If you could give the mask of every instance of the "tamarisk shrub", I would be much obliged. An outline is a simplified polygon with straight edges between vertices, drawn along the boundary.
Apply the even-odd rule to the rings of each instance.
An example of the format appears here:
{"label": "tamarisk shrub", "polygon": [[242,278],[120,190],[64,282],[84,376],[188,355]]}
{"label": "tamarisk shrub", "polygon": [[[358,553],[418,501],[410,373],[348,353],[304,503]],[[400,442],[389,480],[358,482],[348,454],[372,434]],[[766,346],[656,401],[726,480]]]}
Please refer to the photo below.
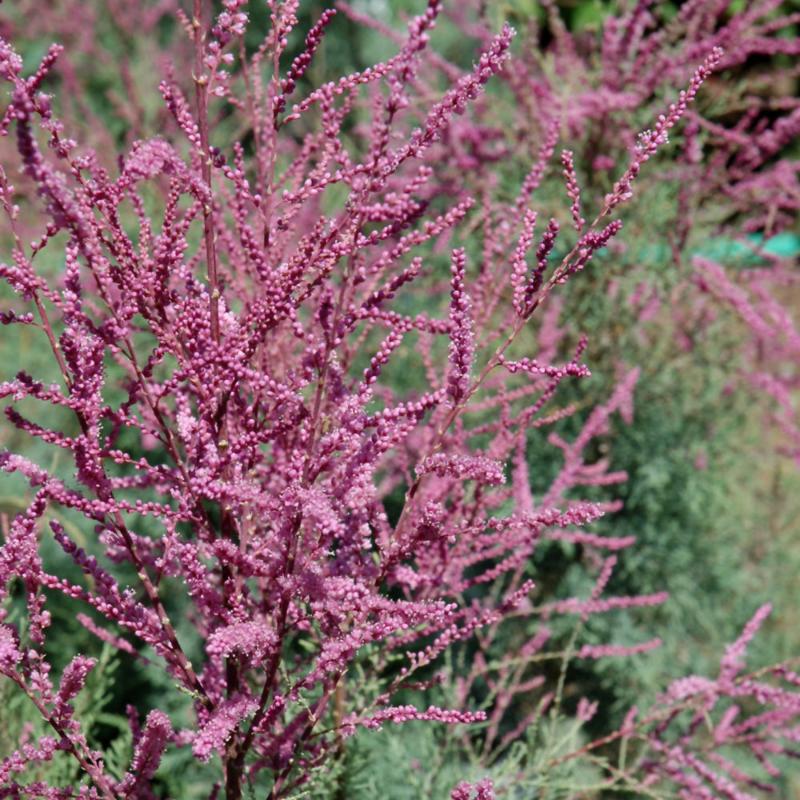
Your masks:
{"label": "tamarisk shrub", "polygon": [[[538,147],[549,120],[556,119],[568,132],[571,162],[580,177],[598,190],[588,201],[600,202],[614,184],[623,190],[628,176],[614,171],[621,155],[637,145],[668,144],[659,118],[665,87],[682,88],[695,65],[717,46],[725,50],[719,66],[732,80],[712,80],[713,87],[686,111],[687,123],[671,164],[642,176],[638,191],[649,196],[651,203],[632,206],[628,213],[652,211],[658,184],[673,187],[666,202],[659,200],[659,219],[648,218],[651,234],[654,224],[676,260],[686,249],[697,246],[694,236],[760,232],[768,236],[796,225],[798,166],[793,146],[800,130],[796,60],[800,47],[794,5],[776,0],[757,0],[736,11],[728,2],[684,2],[676,9],[669,3],[639,2],[618,4],[619,13],[605,13],[592,30],[569,31],[557,3],[545,2],[539,18],[520,16],[524,46],[518,49],[504,71],[503,80],[513,94],[513,116],[510,125],[518,140],[513,149],[526,153]],[[464,33],[484,42],[489,35],[493,6],[467,2],[451,12]],[[638,140],[642,127],[653,124],[652,130]]]}
{"label": "tamarisk shrub", "polygon": [[[646,166],[635,179],[634,201],[615,210],[626,229],[612,242],[613,256],[563,290],[565,324],[591,333],[593,379],[562,387],[561,402],[578,402],[579,414],[560,425],[573,432],[594,404],[609,394],[618,363],[641,366],[634,425],[613,427],[610,458],[631,476],[629,484],[613,491],[626,500],[622,514],[606,517],[596,529],[615,535],[635,530],[639,546],[623,554],[611,584],[614,591],[647,592],[668,587],[673,600],[659,612],[665,646],[648,664],[660,658],[663,669],[651,668],[646,678],[655,691],[667,669],[713,670],[713,656],[753,609],[729,605],[770,557],[780,564],[790,596],[796,570],[783,555],[797,546],[767,533],[773,518],[785,517],[787,538],[796,539],[796,492],[787,488],[784,503],[758,496],[757,484],[768,473],[787,475],[786,467],[764,443],[776,440],[785,445],[782,423],[763,429],[760,411],[771,399],[768,394],[735,391],[741,361],[761,352],[750,371],[763,373],[765,360],[777,367],[778,338],[749,347],[740,328],[715,310],[695,284],[694,256],[712,257],[735,283],[747,284],[747,273],[739,268],[761,262],[758,282],[765,288],[773,265],[772,247],[797,230],[798,167],[796,138],[798,75],[793,58],[798,51],[797,18],[790,3],[755,2],[743,7],[720,2],[670,3],[607,3],[594,28],[568,29],[569,18],[590,4],[544,3],[534,11],[527,3],[501,4],[519,27],[514,50],[498,80],[505,89],[471,108],[472,124],[455,123],[446,134],[460,161],[444,158],[436,162],[442,180],[494,187],[501,198],[515,197],[521,174],[539,182],[534,202],[541,223],[552,216],[562,231],[556,247],[563,247],[575,224],[572,207],[591,219],[624,173],[620,161],[689,79],[699,60],[716,46],[724,47],[723,74],[712,76],[686,111],[684,126],[671,129],[657,164]],[[487,42],[502,6],[477,2],[446,9],[463,37]],[[642,690],[631,684],[627,663],[604,662],[588,678],[594,682],[600,674],[620,713]],[[542,447],[545,437],[530,432],[531,479],[542,493],[553,467]],[[796,626],[770,626],[766,648],[784,652]],[[770,294],[790,309],[789,269],[779,269]],[[510,221],[504,204],[497,204],[486,214],[482,230],[490,232]],[[530,168],[538,153],[549,146],[556,164],[541,172]],[[789,362],[770,372],[781,382],[796,370]],[[443,51],[457,60],[458,44],[442,35]],[[778,576],[770,569],[770,597],[777,601]],[[741,467],[757,457],[759,479]],[[708,646],[686,647],[687,634]],[[570,169],[558,157],[568,146]],[[487,249],[481,269],[493,262]],[[349,5],[337,7],[359,19]],[[574,207],[576,184],[583,191]],[[523,210],[510,220],[521,225]],[[601,640],[608,632],[592,628]],[[788,419],[785,405],[777,419]]]}
{"label": "tamarisk shrub", "polygon": [[[587,266],[621,231],[612,213],[630,198],[632,183],[724,55],[718,48],[704,53],[688,88],[643,137],[592,221],[588,221],[571,155],[562,158],[576,236],[554,257],[560,229],[555,219],[539,227],[530,203],[555,146],[544,147],[507,210],[521,221],[484,236],[493,269],[470,277],[471,241],[456,230],[493,198],[472,196],[435,173],[443,157],[458,168],[460,154],[448,150],[448,132],[506,64],[514,32],[507,26],[487,40],[471,70],[457,74],[434,59],[452,85],[435,99],[417,94],[427,39],[442,10],[437,0],[411,21],[394,57],[301,94],[299,89],[333,14],[323,11],[296,58],[286,56],[299,4],[269,2],[269,24],[259,46],[249,50],[246,2],[226,0],[214,17],[196,0],[190,16],[175,7],[173,17],[187,38],[158,88],[173,122],[165,136],[136,140],[113,162],[74,139],[46,89],[62,50],[54,44],[30,76],[12,45],[0,39],[0,74],[11,91],[0,132],[16,139],[18,178],[7,164],[0,179],[11,252],[0,273],[18,298],[2,315],[5,325],[31,326],[51,352],[60,377],[49,382],[23,371],[1,384],[9,420],[19,431],[65,453],[73,473],[62,476],[15,451],[1,454],[2,469],[28,480],[29,501],[6,527],[0,558],[0,670],[30,702],[50,731],[32,740],[29,730],[0,766],[6,796],[134,798],[159,795],[159,763],[175,750],[191,753],[209,778],[201,796],[239,798],[247,791],[278,799],[313,787],[316,773],[342,759],[347,736],[393,723],[476,725],[486,753],[500,753],[548,708],[561,709],[567,661],[644,652],[658,641],[604,646],[578,643],[582,624],[590,615],[662,604],[666,595],[606,596],[618,551],[633,543],[578,530],[618,505],[575,500],[576,489],[620,482],[625,475],[585,456],[590,441],[606,432],[613,412],[630,419],[637,370],[626,370],[608,401],[594,408],[574,441],[553,436],[564,465],[543,498],[531,496],[523,445],[526,429],[546,426],[575,410],[549,406],[562,380],[586,376],[584,337],[568,342],[550,295]],[[78,651],[55,677],[48,645],[59,598],[82,606],[80,621],[96,637],[168,677],[173,687],[148,711],[130,697],[131,754],[123,769],[115,769],[75,709],[97,660]],[[587,594],[538,602],[526,565],[545,538],[587,548]],[[499,662],[479,655],[516,615],[579,619],[566,648],[547,655],[548,626]],[[642,783],[678,781],[690,769],[715,786],[702,769],[715,747],[696,754],[685,737],[673,747],[660,727],[652,735]],[[781,752],[797,702],[789,691],[772,695],[755,684],[749,696],[784,709],[746,727],[769,732],[762,749]],[[530,667],[549,658],[561,665],[555,690],[541,695],[537,710],[509,726],[505,715],[518,696],[537,692],[544,682]],[[670,693],[664,702],[735,695],[742,640],[719,682]],[[441,681],[443,660],[476,652],[471,671],[451,677],[449,705],[413,702]],[[35,774],[57,758],[71,759],[79,770],[71,782],[46,782]],[[520,335],[534,312],[544,313],[535,353],[520,346]],[[413,388],[394,386],[385,376],[397,361],[418,374]],[[492,781],[455,785],[452,797],[492,797]],[[448,312],[438,315],[439,265],[450,262]],[[182,697],[192,704],[184,725],[167,713]],[[57,428],[42,406],[70,413],[71,423]],[[750,780],[736,765],[723,766],[731,784]],[[583,698],[576,718],[588,722],[594,705]],[[746,742],[755,753],[763,740],[748,732]]]}
{"label": "tamarisk shrub", "polygon": [[733,311],[745,326],[749,336],[749,347],[743,358],[743,374],[748,384],[771,399],[773,403],[771,421],[778,437],[776,446],[785,455],[800,463],[800,433],[793,398],[798,385],[796,362],[800,338],[797,326],[788,308],[775,296],[779,292],[791,302],[797,278],[788,259],[773,258],[768,267],[743,271],[738,275],[729,273],[725,268],[714,260],[697,256],[694,263],[696,271],[695,281],[700,290],[710,295]]}
{"label": "tamarisk shrub", "polygon": [[[451,794],[452,798],[523,796],[600,796],[603,790],[655,798],[750,798],[774,794],[780,771],[776,761],[785,750],[777,742],[796,742],[797,674],[784,665],[744,672],[745,651],[771,610],[769,603],[758,610],[735,641],[727,647],[715,679],[691,676],[674,681],[648,710],[632,706],[618,730],[583,744],[574,734],[597,713],[597,704],[581,697],[570,725],[555,725],[555,719],[541,714],[533,726],[535,748],[512,748],[506,758],[510,765],[495,781],[461,782]],[[576,656],[590,658],[615,655],[614,647],[582,648]],[[598,756],[614,742],[619,745],[615,759]],[[584,777],[576,777],[574,763],[584,759]],[[755,776],[753,765],[760,764],[767,780]],[[792,744],[787,752],[796,757]],[[743,749],[750,761],[741,759]]]}

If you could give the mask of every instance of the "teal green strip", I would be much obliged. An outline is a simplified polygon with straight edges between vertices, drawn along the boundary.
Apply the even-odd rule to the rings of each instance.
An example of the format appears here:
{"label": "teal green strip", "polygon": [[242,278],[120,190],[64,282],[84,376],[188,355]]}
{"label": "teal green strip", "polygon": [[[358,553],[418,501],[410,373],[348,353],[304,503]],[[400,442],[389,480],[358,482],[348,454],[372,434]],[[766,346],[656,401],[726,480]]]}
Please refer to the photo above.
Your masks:
{"label": "teal green strip", "polygon": [[[734,261],[755,264],[759,262],[758,255],[744,242],[726,239],[715,239],[694,251],[693,254],[721,262]],[[800,254],[800,237],[790,232],[784,232],[770,238],[762,247],[763,237],[760,233],[747,236],[753,247],[761,247],[765,253],[783,258],[789,258]],[[669,258],[670,254],[669,248],[664,244],[660,243],[646,247],[642,251],[640,258],[647,263],[659,263]]]}

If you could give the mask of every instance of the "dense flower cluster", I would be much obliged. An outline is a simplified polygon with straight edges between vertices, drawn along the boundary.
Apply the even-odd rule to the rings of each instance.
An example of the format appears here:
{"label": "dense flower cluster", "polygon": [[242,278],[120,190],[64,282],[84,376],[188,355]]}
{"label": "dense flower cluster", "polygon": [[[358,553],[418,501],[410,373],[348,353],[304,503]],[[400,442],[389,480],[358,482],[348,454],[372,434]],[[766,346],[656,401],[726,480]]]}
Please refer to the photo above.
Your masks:
{"label": "dense flower cluster", "polygon": [[[507,25],[490,37],[468,72],[427,53],[428,37],[443,11],[437,0],[411,21],[394,57],[310,90],[304,79],[334,17],[326,10],[306,34],[303,52],[289,59],[290,33],[299,26],[297,0],[268,0],[269,24],[256,48],[247,47],[247,2],[227,0],[215,18],[196,0],[191,19],[167,1],[137,24],[151,31],[162,14],[173,13],[187,36],[159,87],[170,121],[160,137],[137,139],[112,163],[74,139],[44,90],[62,52],[54,45],[29,77],[12,45],[0,38],[0,75],[11,91],[0,132],[15,136],[20,187],[0,170],[0,195],[10,246],[0,274],[17,296],[1,322],[34,327],[50,350],[59,378],[50,384],[23,371],[0,384],[8,419],[19,431],[67,454],[73,474],[60,476],[18,453],[0,453],[0,468],[27,479],[31,501],[9,524],[0,549],[0,672],[26,696],[55,734],[25,742],[0,763],[3,791],[10,796],[150,798],[163,755],[174,747],[221,767],[210,797],[242,798],[247,783],[275,800],[301,790],[357,730],[415,721],[481,726],[483,753],[502,752],[563,697],[563,671],[553,692],[532,664],[639,654],[658,645],[657,639],[627,646],[577,641],[590,615],[659,605],[667,594],[608,595],[617,552],[633,545],[633,537],[606,538],[580,529],[619,506],[578,500],[582,489],[619,484],[626,476],[589,451],[617,414],[630,421],[638,370],[623,371],[613,395],[593,409],[574,438],[549,437],[564,459],[548,489],[534,497],[525,460],[526,432],[569,417],[575,409],[550,407],[562,381],[586,377],[586,340],[559,326],[558,286],[576,278],[622,231],[616,209],[631,198],[633,182],[717,68],[735,63],[732,33],[688,54],[695,70],[686,89],[633,145],[619,179],[592,219],[571,150],[560,155],[576,241],[565,245],[557,219],[538,226],[532,199],[557,149],[560,117],[573,130],[598,110],[635,103],[621,70],[634,60],[640,85],[677,70],[643,34],[648,3],[638,3],[621,28],[609,23],[605,45],[608,85],[569,107],[538,86],[536,93],[551,110],[533,163],[511,199],[499,200],[450,175],[472,159],[484,168],[494,160],[486,129],[464,116],[494,78],[527,92],[526,76],[509,67],[514,30]],[[701,716],[732,699],[747,698],[771,709],[736,724],[727,710],[713,733],[719,747],[744,736],[756,757],[786,750],[798,712],[797,692],[742,674],[741,654],[764,616],[760,614],[726,655],[717,682],[673,684],[655,715],[628,720],[619,737],[641,736],[651,753],[641,761],[642,786],[672,781],[686,797],[736,796],[734,783],[750,780],[705,743],[692,747]],[[72,705],[97,663],[79,652],[55,679],[45,649],[57,596],[82,603],[84,626],[104,642],[165,673],[192,702],[192,723],[173,721],[163,709],[131,714],[132,755],[124,775],[111,774]],[[527,569],[540,544],[571,543],[586,551],[587,594],[541,600]],[[407,703],[409,690],[433,684],[443,659],[468,645],[476,656],[452,687],[453,707]],[[81,777],[71,788],[25,780],[27,767],[51,761],[60,750],[78,763]],[[484,657],[501,626],[523,619],[540,621],[533,636],[498,661]],[[492,780],[453,787],[454,800],[494,797]],[[457,231],[472,212],[484,230],[483,253]],[[569,644],[548,649],[559,618],[579,618]],[[171,609],[176,592],[185,600],[196,648]],[[748,163],[765,159],[784,128],[759,141]],[[510,721],[512,703],[542,689],[537,703]],[[687,707],[697,714],[680,738],[667,736]],[[386,375],[397,365],[414,377],[399,389]],[[40,406],[69,413],[72,423],[58,427]],[[441,279],[444,252],[450,257],[449,303]],[[795,688],[797,675],[778,667],[771,675]],[[577,716],[588,723],[597,707],[584,698]],[[241,125],[229,139],[221,134],[228,113]],[[442,73],[451,87],[432,100],[431,91]],[[527,323],[540,314],[534,353]],[[81,540],[59,514],[81,520]],[[45,559],[50,544],[64,555]]]}

